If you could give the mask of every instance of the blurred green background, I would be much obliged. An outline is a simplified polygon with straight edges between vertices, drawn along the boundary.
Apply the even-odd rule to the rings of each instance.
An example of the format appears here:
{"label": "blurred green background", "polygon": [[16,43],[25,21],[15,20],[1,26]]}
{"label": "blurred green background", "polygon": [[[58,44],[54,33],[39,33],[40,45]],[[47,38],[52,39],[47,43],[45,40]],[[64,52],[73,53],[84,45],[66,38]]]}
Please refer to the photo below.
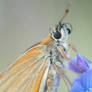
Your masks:
{"label": "blurred green background", "polygon": [[[71,35],[70,36],[70,42],[73,43],[73,44],[81,54],[85,56],[90,60],[92,60],[92,0],[0,0],[0,71],[2,71],[13,61],[19,56],[29,47],[39,41],[40,41],[48,35],[49,31],[49,29],[53,27],[61,18],[62,17],[67,4],[71,2],[71,6],[70,11],[68,15],[65,19],[64,21],[66,22],[70,22],[71,23],[73,27],[73,31]],[[61,86],[59,89],[59,92],[65,92],[60,90],[62,90]]]}

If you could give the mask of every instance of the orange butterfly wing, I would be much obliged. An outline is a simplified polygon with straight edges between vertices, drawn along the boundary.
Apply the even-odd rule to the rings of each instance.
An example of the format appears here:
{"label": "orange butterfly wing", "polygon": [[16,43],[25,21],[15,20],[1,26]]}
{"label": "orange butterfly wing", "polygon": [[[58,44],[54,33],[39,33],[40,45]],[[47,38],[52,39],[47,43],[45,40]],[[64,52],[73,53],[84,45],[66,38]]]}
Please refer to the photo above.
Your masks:
{"label": "orange butterfly wing", "polygon": [[29,50],[25,53],[18,59],[17,59],[15,63],[10,66],[5,72],[0,75],[1,76],[0,85],[0,92],[37,92],[39,91],[40,83],[41,85],[41,80],[44,74],[47,67],[50,63],[49,58],[47,60],[47,57],[45,53],[46,51],[46,45],[38,45]]}

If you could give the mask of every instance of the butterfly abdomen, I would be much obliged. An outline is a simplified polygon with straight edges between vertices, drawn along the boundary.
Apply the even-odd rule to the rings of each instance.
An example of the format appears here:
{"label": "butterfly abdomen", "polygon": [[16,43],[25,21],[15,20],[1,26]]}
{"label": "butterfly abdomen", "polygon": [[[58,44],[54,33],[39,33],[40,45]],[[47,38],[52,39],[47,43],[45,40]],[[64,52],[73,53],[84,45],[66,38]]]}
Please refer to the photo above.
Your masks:
{"label": "butterfly abdomen", "polygon": [[59,75],[57,74],[55,69],[54,68],[52,64],[50,67],[50,68],[46,82],[46,84],[44,92],[57,92],[57,88],[59,87],[60,79]]}

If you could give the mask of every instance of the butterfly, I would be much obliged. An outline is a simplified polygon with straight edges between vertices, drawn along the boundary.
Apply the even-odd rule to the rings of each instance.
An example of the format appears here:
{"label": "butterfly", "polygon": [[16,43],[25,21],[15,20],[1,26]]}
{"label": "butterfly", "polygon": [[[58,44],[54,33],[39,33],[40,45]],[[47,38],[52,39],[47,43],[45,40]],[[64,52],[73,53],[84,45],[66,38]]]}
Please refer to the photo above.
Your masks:
{"label": "butterfly", "polygon": [[21,56],[12,64],[3,72],[0,75],[0,92],[56,92],[57,88],[58,89],[59,84],[59,80],[61,77],[64,81],[67,86],[66,80],[71,84],[69,80],[66,75],[65,75],[63,71],[64,63],[65,62],[70,59],[68,57],[69,47],[68,49],[69,43],[68,45],[67,40],[72,31],[72,27],[70,23],[62,23],[62,22],[64,18],[67,14],[69,10],[68,7],[65,11],[64,15],[57,25],[51,29],[51,31],[47,37],[45,39],[38,43],[34,45],[30,48],[25,51],[22,56]]}

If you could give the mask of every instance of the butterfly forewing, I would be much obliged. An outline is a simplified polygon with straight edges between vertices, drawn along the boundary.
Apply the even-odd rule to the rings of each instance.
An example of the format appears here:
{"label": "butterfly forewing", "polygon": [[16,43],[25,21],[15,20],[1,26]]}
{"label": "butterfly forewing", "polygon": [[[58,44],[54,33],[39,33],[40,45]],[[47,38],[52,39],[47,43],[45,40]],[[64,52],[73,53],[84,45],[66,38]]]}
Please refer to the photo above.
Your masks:
{"label": "butterfly forewing", "polygon": [[38,92],[39,90],[39,89],[41,82],[43,76],[47,67],[50,63],[50,61],[48,60],[50,60],[48,56],[47,57],[45,53],[46,49],[46,46],[44,45],[38,45],[25,52],[23,56],[18,59],[17,60],[14,64],[7,69],[3,75],[0,81],[0,92]]}

